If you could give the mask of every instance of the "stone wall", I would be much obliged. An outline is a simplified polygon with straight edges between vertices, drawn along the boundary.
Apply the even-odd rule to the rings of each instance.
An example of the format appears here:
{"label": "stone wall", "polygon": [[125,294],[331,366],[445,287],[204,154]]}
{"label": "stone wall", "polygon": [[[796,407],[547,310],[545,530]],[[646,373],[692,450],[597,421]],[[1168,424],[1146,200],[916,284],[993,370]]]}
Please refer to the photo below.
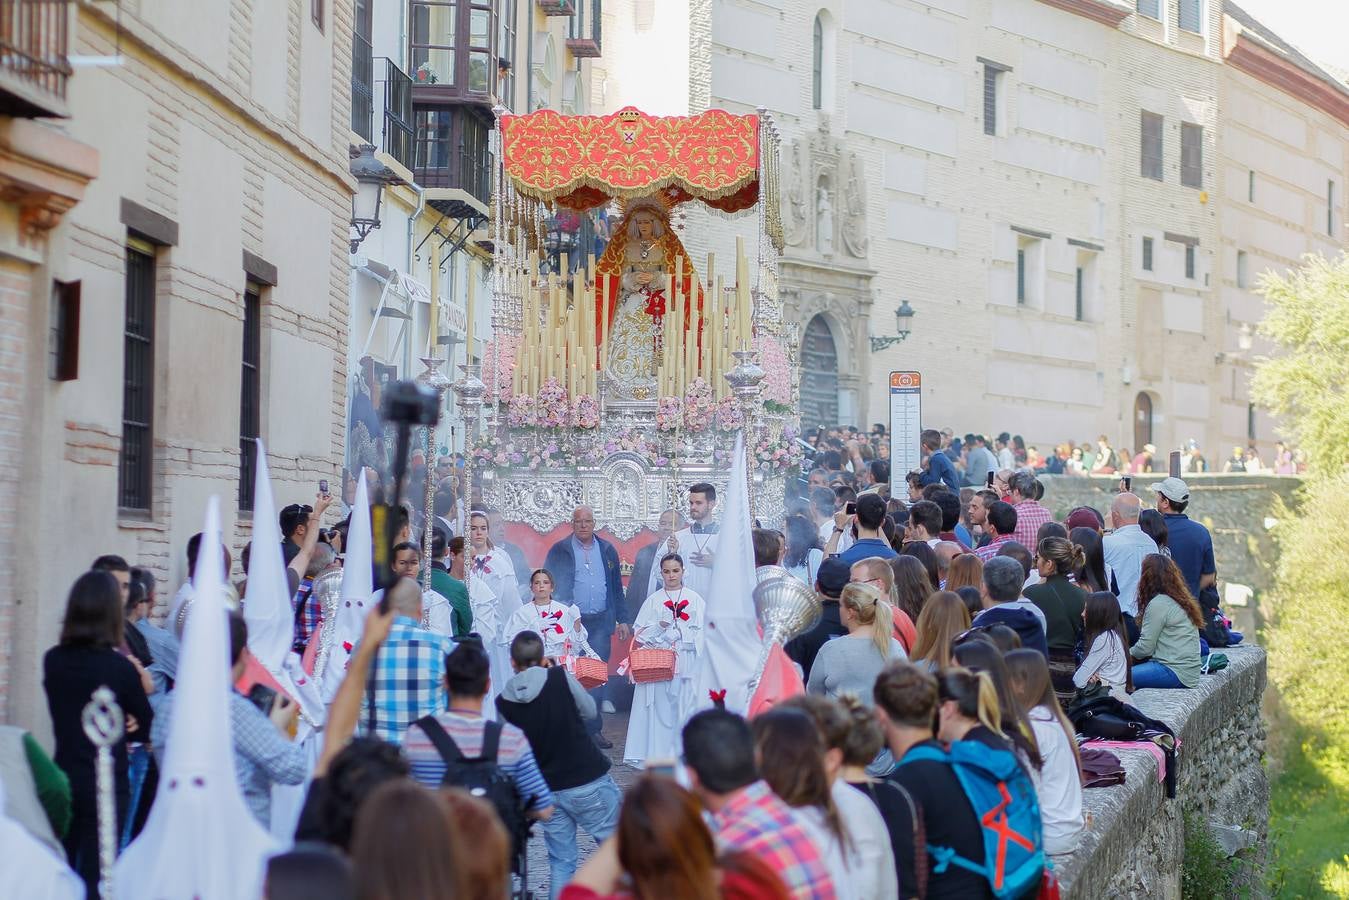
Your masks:
{"label": "stone wall", "polygon": [[[1188,514],[1212,532],[1219,588],[1230,602],[1233,596],[1226,592],[1229,585],[1245,585],[1255,593],[1246,608],[1229,602],[1226,612],[1235,618],[1238,627],[1249,631],[1260,623],[1255,613],[1261,594],[1272,586],[1277,553],[1273,532],[1280,514],[1277,500],[1292,505],[1303,479],[1292,475],[1189,475],[1186,480],[1193,493]],[[1075,506],[1091,506],[1107,516],[1118,482],[1118,477],[1041,476],[1046,489],[1043,502],[1060,521]],[[1155,473],[1135,476],[1131,487],[1149,505],[1155,499],[1147,488],[1165,475]]]}
{"label": "stone wall", "polygon": [[1245,645],[1224,650],[1230,661],[1227,669],[1204,677],[1195,690],[1144,690],[1134,693],[1134,703],[1144,714],[1170,724],[1181,742],[1177,797],[1168,801],[1153,755],[1144,752],[1118,751],[1127,773],[1125,784],[1084,791],[1084,806],[1089,816],[1088,829],[1077,852],[1055,864],[1064,900],[1124,897],[1179,898],[1182,862],[1185,849],[1183,818],[1187,811],[1198,821],[1228,829],[1235,828],[1254,845],[1241,853],[1252,858],[1256,874],[1262,866],[1268,825],[1269,789],[1263,765],[1265,730],[1259,707],[1266,683],[1266,657],[1262,648]]}

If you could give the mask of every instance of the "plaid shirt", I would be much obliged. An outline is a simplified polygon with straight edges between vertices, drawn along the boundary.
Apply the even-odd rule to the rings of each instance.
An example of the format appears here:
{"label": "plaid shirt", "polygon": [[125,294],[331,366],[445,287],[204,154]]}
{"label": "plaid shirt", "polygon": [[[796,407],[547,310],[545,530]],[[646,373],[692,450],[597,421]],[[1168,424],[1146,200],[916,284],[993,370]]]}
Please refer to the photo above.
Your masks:
{"label": "plaid shirt", "polygon": [[[405,616],[397,616],[393,624],[388,638],[378,652],[373,663],[360,718],[360,730],[363,735],[375,737],[399,746],[409,725],[423,716],[443,712],[448,706],[444,663],[445,657],[455,648],[451,637],[420,628],[418,623]],[[370,705],[373,691],[373,713]]]}
{"label": "plaid shirt", "polygon": [[299,614],[295,620],[295,630],[293,648],[295,652],[303,654],[311,637],[319,627],[321,619],[321,608],[318,600],[313,593],[313,578],[306,577],[301,580],[296,594],[293,600],[293,608],[301,607]]}
{"label": "plaid shirt", "polygon": [[764,781],[756,781],[738,794],[712,818],[719,845],[725,849],[741,850],[763,859],[782,879],[795,899],[833,900],[836,896],[821,849],[813,842],[788,805],[773,793]]}
{"label": "plaid shirt", "polygon": [[1030,498],[1015,505],[1017,516],[1017,523],[1013,535],[1013,539],[1024,546],[1033,553],[1037,550],[1036,539],[1039,528],[1044,524],[1053,520],[1052,514],[1043,506]]}
{"label": "plaid shirt", "polygon": [[1011,535],[1000,535],[987,544],[974,550],[975,555],[984,563],[986,563],[997,555],[1002,546],[1013,541],[1014,537]]}

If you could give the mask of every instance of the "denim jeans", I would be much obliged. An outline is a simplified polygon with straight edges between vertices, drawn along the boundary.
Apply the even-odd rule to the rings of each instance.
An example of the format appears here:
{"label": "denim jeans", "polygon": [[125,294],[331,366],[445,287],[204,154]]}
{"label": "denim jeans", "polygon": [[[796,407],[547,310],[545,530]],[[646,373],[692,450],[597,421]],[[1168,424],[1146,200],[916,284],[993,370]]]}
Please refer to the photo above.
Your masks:
{"label": "denim jeans", "polygon": [[611,775],[607,773],[595,781],[574,788],[552,791],[554,804],[551,817],[541,824],[547,848],[550,874],[550,897],[554,900],[575,874],[578,859],[577,826],[581,827],[599,843],[611,836],[616,827],[622,795]]}
{"label": "denim jeans", "polygon": [[119,843],[119,850],[125,849],[131,841],[139,807],[142,800],[142,793],[149,767],[151,756],[151,749],[146,744],[129,744],[128,749],[128,775],[130,786],[130,802]]}
{"label": "denim jeans", "polygon": [[[592,615],[581,615],[581,621],[588,633],[588,640],[592,649],[606,662],[609,658],[611,637],[615,629],[615,622],[612,608]],[[593,735],[601,733],[603,722],[602,703],[606,698],[606,684],[588,691],[596,703],[596,717],[585,722],[587,731]]]}
{"label": "denim jeans", "polygon": [[1180,688],[1185,687],[1173,670],[1163,664],[1150,660],[1146,662],[1133,664],[1132,677],[1135,688]]}

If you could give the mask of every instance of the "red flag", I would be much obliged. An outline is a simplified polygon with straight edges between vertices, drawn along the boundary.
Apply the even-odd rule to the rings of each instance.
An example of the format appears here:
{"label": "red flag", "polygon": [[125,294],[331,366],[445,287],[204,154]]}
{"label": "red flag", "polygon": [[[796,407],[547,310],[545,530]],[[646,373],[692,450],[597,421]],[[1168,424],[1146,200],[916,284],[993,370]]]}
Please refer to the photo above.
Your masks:
{"label": "red flag", "polygon": [[749,718],[753,717],[772,708],[776,704],[792,696],[805,693],[805,687],[797,667],[786,654],[781,644],[775,641],[770,650],[765,669],[749,705]]}

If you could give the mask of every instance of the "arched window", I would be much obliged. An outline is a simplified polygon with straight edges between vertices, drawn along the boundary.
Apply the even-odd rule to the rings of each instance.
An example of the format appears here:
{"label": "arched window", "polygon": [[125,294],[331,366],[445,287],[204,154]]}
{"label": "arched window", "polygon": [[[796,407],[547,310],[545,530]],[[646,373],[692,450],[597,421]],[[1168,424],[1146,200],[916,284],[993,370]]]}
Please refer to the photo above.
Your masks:
{"label": "arched window", "polygon": [[823,109],[823,85],[824,51],[825,34],[822,13],[817,13],[813,26],[812,83],[812,109]]}
{"label": "arched window", "polygon": [[816,315],[809,321],[802,337],[801,348],[800,414],[802,427],[809,428],[820,425],[829,426],[839,424],[839,361],[836,343],[831,328],[823,315]]}
{"label": "arched window", "polygon": [[1153,443],[1153,430],[1154,422],[1152,397],[1145,392],[1139,392],[1135,398],[1134,411],[1134,448],[1136,452],[1142,452],[1143,445]]}

